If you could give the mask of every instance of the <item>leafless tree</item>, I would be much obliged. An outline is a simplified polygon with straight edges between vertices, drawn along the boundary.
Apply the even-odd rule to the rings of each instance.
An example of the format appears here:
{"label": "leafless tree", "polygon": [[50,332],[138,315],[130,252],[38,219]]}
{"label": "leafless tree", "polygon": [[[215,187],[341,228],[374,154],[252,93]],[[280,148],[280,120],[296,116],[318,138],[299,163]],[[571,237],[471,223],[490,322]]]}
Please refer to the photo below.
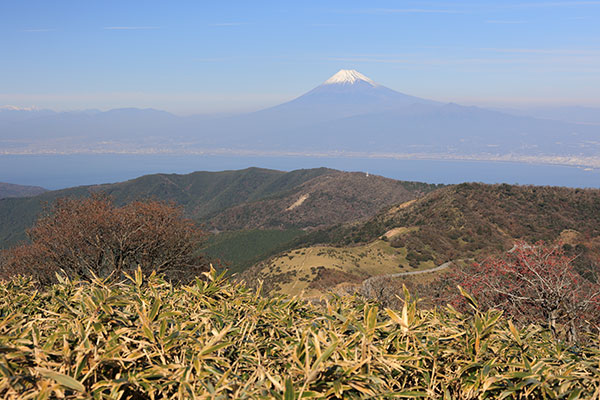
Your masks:
{"label": "leafless tree", "polygon": [[42,283],[50,282],[58,271],[64,271],[67,275],[88,278],[94,275],[119,277],[123,273],[140,266],[144,272],[156,271],[165,273],[174,279],[181,280],[207,269],[207,263],[197,252],[206,235],[190,220],[183,218],[182,209],[173,204],[155,201],[136,201],[121,207],[116,207],[110,199],[102,194],[82,199],[64,198],[56,201],[27,233],[31,243],[20,245],[3,253],[2,275],[23,274],[35,275]]}
{"label": "leafless tree", "polygon": [[[560,245],[547,245],[543,243],[532,245],[518,242],[512,250],[503,257],[491,258],[460,273],[459,280],[462,286],[476,297],[484,307],[494,307],[503,309],[514,318],[527,322],[536,321],[545,322],[555,335],[560,329],[566,333],[568,340],[577,340],[577,331],[591,324],[597,326],[600,315],[600,285],[597,280],[586,279],[575,270],[572,258],[566,256]],[[590,271],[594,276],[598,276],[599,269],[596,263],[590,266]]]}

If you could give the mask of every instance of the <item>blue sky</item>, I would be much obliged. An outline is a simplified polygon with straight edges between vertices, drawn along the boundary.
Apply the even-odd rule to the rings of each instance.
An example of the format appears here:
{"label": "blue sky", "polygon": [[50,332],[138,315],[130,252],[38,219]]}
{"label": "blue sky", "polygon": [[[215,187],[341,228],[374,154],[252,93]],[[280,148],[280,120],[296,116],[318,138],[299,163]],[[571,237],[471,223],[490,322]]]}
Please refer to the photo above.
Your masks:
{"label": "blue sky", "polygon": [[356,69],[389,88],[413,95],[466,104],[514,106],[547,104],[600,106],[600,1],[411,1],[184,1],[0,0],[0,105],[31,106],[61,110],[127,107],[151,107],[183,114],[254,110],[288,100],[316,86],[341,68]]}

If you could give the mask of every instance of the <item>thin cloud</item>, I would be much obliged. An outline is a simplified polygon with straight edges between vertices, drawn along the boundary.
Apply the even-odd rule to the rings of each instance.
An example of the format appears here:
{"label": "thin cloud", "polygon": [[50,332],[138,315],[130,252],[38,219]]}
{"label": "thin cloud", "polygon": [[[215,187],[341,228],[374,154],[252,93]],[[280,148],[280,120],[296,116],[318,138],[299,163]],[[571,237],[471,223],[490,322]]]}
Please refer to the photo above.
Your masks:
{"label": "thin cloud", "polygon": [[348,55],[345,57],[374,59],[387,60],[387,62],[392,59],[407,59],[410,57],[418,57],[423,54],[417,50],[428,50],[451,51],[452,53],[461,52],[489,52],[494,53],[546,55],[584,56],[600,56],[600,49],[592,48],[509,48],[487,47],[475,47],[475,48],[451,46],[418,46],[410,47],[410,46],[405,48],[412,53],[361,53]]}
{"label": "thin cloud", "polygon": [[348,26],[343,24],[329,23],[314,23],[310,25],[316,27],[341,27]]}
{"label": "thin cloud", "polygon": [[557,50],[527,49],[477,49],[481,51],[488,51],[507,54],[500,57],[493,55],[488,56],[482,55],[478,57],[458,57],[454,56],[433,58],[418,56],[388,57],[384,56],[353,55],[326,57],[327,61],[362,63],[390,64],[412,66],[477,65],[487,65],[491,66],[512,65],[524,67],[537,67],[543,65],[546,70],[555,69],[570,71],[586,72],[590,69],[594,69],[599,59],[600,52],[567,53]]}
{"label": "thin cloud", "polygon": [[582,49],[550,49],[528,48],[481,48],[478,50],[495,52],[502,53],[512,53],[535,54],[540,54],[563,55],[600,55],[600,51],[596,50]]}
{"label": "thin cloud", "polygon": [[421,13],[426,14],[430,13],[432,14],[436,13],[445,14],[452,14],[461,13],[462,11],[455,10],[449,9],[438,9],[416,8],[403,8],[401,9],[378,9],[358,10],[358,12],[369,13],[384,13],[388,14],[401,13]]}
{"label": "thin cloud", "polygon": [[387,58],[373,58],[351,57],[328,57],[324,60],[331,61],[354,62],[358,63],[363,62],[367,63],[390,64],[401,64],[409,66],[439,66],[452,65],[475,64],[511,64],[522,63],[522,60],[504,59],[478,58],[438,58],[434,59],[426,58],[399,59]]}
{"label": "thin cloud", "polygon": [[415,62],[404,59],[381,58],[367,57],[363,57],[357,56],[359,57],[328,57],[324,60],[330,61],[353,62],[357,62],[380,63],[393,64],[406,63],[411,63]]}
{"label": "thin cloud", "polygon": [[160,29],[160,27],[154,26],[108,26],[110,27],[105,27],[102,29],[107,30],[151,30]]}
{"label": "thin cloud", "polygon": [[600,1],[560,1],[558,2],[554,2],[532,3],[526,3],[516,4],[512,7],[536,7],[540,8],[559,7],[583,6],[596,5],[600,5]]}
{"label": "thin cloud", "polygon": [[55,29],[51,28],[37,28],[35,29],[23,29],[22,32],[48,32],[55,31]]}
{"label": "thin cloud", "polygon": [[224,22],[222,23],[215,23],[209,24],[209,26],[218,27],[238,26],[244,25],[246,23],[236,22]]}
{"label": "thin cloud", "polygon": [[522,24],[526,23],[526,21],[518,20],[486,20],[485,23],[490,24]]}
{"label": "thin cloud", "polygon": [[231,60],[231,58],[196,58],[193,60],[200,62],[205,62],[209,63],[216,62],[226,62]]}

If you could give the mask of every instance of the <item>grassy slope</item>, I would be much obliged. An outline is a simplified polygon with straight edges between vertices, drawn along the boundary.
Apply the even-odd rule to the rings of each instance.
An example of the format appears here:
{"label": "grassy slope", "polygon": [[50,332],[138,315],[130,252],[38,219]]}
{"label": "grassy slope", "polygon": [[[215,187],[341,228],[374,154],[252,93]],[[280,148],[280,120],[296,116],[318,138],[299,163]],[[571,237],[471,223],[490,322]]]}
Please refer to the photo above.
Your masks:
{"label": "grassy slope", "polygon": [[357,284],[370,276],[415,271],[429,269],[435,266],[432,261],[421,262],[417,265],[410,267],[406,248],[392,248],[387,241],[378,240],[364,245],[345,247],[317,246],[301,248],[283,253],[251,268],[242,275],[244,279],[254,284],[259,280],[265,281],[264,289],[268,292],[296,295],[302,294],[307,297],[318,296],[335,289],[338,285],[351,284]]}

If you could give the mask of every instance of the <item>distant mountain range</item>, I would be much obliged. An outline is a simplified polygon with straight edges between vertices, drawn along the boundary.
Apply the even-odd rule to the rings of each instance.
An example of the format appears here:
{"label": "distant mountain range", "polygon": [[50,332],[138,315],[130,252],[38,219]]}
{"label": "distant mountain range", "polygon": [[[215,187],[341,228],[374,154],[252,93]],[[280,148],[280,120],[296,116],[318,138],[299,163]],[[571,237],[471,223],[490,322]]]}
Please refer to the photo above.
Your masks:
{"label": "distant mountain range", "polygon": [[596,110],[580,108],[549,110],[512,110],[500,111],[437,102],[404,94],[382,86],[354,70],[341,70],[322,84],[290,102],[253,113],[223,117],[194,116],[180,117],[158,110],[122,109],[100,112],[95,110],[63,113],[39,110],[0,109],[0,153],[132,152],[153,153],[163,152],[178,153],[210,152],[227,153],[312,154],[316,153],[392,156],[396,155],[438,158],[462,158],[475,155],[479,159],[507,159],[564,163],[600,166],[600,127]]}
{"label": "distant mountain range", "polygon": [[547,106],[545,107],[529,107],[524,109],[506,108],[500,108],[496,111],[516,115],[533,117],[560,121],[581,124],[600,125],[600,108],[576,106]]}

